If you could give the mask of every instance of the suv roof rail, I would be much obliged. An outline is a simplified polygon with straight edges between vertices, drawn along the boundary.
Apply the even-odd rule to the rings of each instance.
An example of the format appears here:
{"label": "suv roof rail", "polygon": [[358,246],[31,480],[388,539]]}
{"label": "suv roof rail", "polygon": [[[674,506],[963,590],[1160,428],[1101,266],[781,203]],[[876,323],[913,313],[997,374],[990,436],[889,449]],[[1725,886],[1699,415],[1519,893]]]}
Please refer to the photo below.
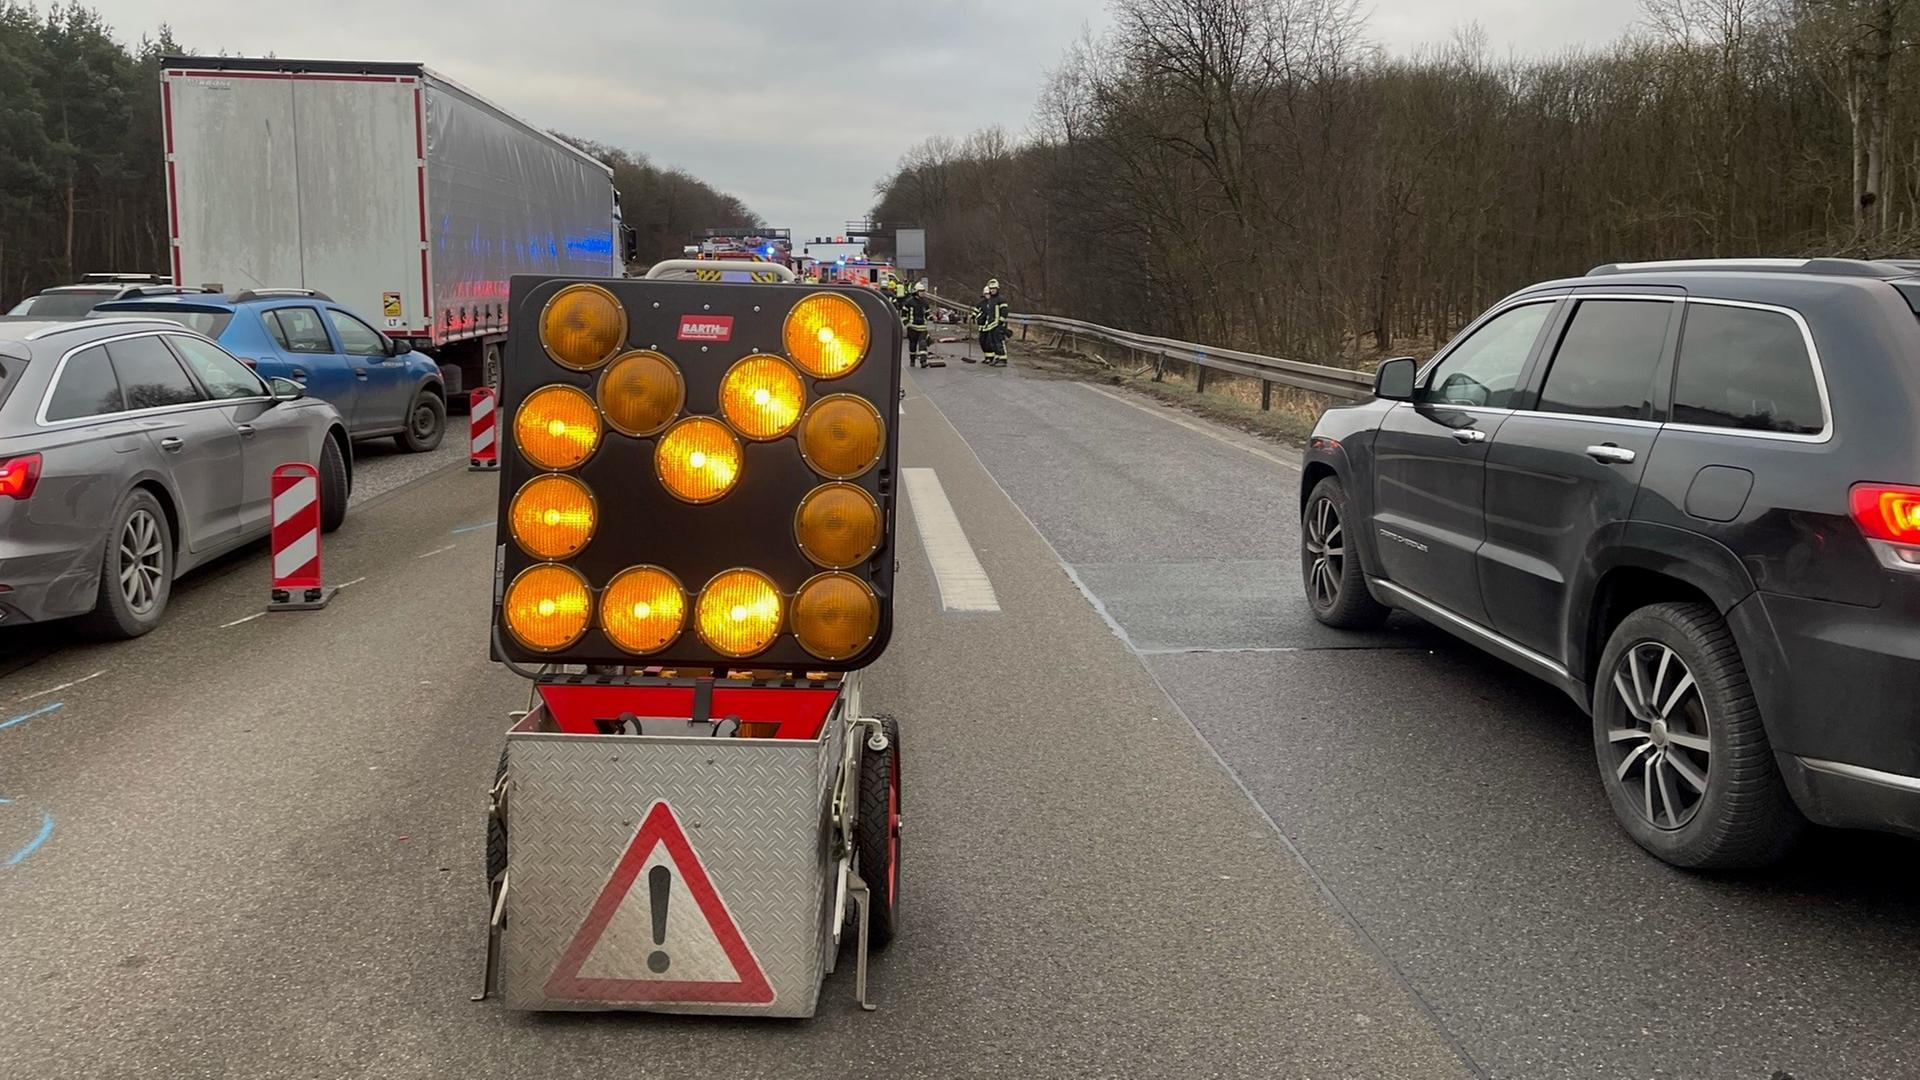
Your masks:
{"label": "suv roof rail", "polygon": [[82,283],[131,284],[171,284],[171,276],[145,273],[105,272],[93,272],[82,275]]}
{"label": "suv roof rail", "polygon": [[159,285],[140,285],[133,288],[130,295],[139,297],[173,295],[201,295],[218,292],[209,286],[182,286],[167,284]]}
{"label": "suv roof rail", "polygon": [[1912,276],[1920,267],[1920,263],[1901,263],[1838,258],[1712,258],[1605,264],[1589,271],[1588,277],[1656,271],[1795,273],[1814,275],[1886,279]]}
{"label": "suv roof rail", "polygon": [[243,303],[251,300],[284,297],[298,297],[315,299],[331,303],[333,298],[318,290],[301,288],[261,288],[244,290],[234,294],[231,298],[234,303]]}

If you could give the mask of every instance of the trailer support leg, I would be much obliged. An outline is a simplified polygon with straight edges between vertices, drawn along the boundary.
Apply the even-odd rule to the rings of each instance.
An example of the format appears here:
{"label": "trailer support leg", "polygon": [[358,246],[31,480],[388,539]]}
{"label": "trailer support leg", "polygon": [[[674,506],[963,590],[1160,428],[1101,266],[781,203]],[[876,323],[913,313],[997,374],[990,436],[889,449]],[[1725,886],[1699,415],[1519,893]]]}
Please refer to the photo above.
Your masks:
{"label": "trailer support leg", "polygon": [[509,883],[509,876],[503,873],[489,923],[482,983],[479,993],[470,996],[470,1001],[477,1002],[486,1000],[494,987],[498,970],[505,899]]}
{"label": "trailer support leg", "polygon": [[866,1011],[877,1011],[877,1005],[869,1000],[868,981],[870,908],[872,901],[871,890],[859,875],[855,873],[848,884],[847,891],[858,907],[858,936],[856,942],[856,994],[860,1007]]}

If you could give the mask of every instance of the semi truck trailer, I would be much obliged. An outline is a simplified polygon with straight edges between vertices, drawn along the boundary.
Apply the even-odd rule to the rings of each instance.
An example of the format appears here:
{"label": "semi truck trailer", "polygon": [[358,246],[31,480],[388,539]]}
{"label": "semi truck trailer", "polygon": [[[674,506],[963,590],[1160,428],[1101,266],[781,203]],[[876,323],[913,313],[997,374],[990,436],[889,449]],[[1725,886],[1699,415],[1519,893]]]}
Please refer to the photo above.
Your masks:
{"label": "semi truck trailer", "polygon": [[509,321],[508,284],[514,273],[619,277],[632,250],[632,232],[624,227],[611,170],[593,157],[419,64],[168,56],[162,63],[161,92],[173,276],[177,285],[239,289],[288,288],[320,291],[438,360],[451,397],[497,381]]}

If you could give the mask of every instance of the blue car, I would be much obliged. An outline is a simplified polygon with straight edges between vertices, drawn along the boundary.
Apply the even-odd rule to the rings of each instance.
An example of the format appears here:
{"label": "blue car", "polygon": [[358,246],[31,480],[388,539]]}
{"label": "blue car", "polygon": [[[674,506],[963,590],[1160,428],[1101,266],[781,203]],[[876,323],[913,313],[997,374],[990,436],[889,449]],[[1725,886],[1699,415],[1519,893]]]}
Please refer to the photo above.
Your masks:
{"label": "blue car", "polygon": [[390,339],[363,319],[318,291],[299,289],[257,289],[228,294],[188,288],[166,295],[151,295],[99,304],[91,317],[123,317],[133,313],[175,321],[214,340],[265,379],[284,378],[303,384],[308,395],[328,401],[346,422],[353,440],[392,436],[404,451],[425,452],[437,448],[446,429],[447,407],[443,377],[437,363],[402,340]]}

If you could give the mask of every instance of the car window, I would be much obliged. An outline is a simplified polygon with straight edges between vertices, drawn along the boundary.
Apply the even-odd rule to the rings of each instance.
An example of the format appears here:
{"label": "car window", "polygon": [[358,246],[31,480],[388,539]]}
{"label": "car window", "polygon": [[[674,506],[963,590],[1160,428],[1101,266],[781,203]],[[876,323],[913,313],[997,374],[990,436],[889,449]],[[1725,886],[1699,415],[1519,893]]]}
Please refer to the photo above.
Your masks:
{"label": "car window", "polygon": [[1812,361],[1798,323],[1781,312],[1699,303],[1688,304],[1679,355],[1672,418],[1675,423],[1796,434],[1817,434],[1825,428],[1825,417]]}
{"label": "car window", "polygon": [[61,421],[121,412],[125,409],[120,387],[104,347],[94,346],[76,353],[65,362],[48,402],[45,418],[49,421]]}
{"label": "car window", "polygon": [[219,311],[168,309],[149,307],[127,307],[114,305],[94,310],[91,314],[95,318],[122,317],[132,314],[173,322],[211,338],[218,338],[234,318],[231,312]]}
{"label": "car window", "polygon": [[356,318],[342,311],[328,309],[326,313],[342,343],[344,352],[350,355],[384,357],[389,355],[385,337]]}
{"label": "car window", "polygon": [[335,350],[321,322],[318,311],[314,308],[301,306],[275,309],[266,313],[263,318],[273,336],[283,349],[297,353],[330,353]]}
{"label": "car window", "polygon": [[1424,403],[1507,408],[1533,346],[1553,307],[1551,301],[1514,307],[1487,322],[1451,352],[1433,369],[1417,400]]}
{"label": "car window", "polygon": [[1579,302],[1560,341],[1541,394],[1539,411],[1617,418],[1651,419],[1654,375],[1664,353],[1669,322],[1676,305],[1668,301],[1590,300]]}
{"label": "car window", "polygon": [[187,362],[214,398],[225,400],[263,397],[268,395],[265,386],[250,369],[218,347],[202,340],[178,335],[169,335],[169,341]]}
{"label": "car window", "polygon": [[106,347],[130,409],[145,409],[184,404],[205,399],[172,353],[158,336],[145,336],[108,343]]}

